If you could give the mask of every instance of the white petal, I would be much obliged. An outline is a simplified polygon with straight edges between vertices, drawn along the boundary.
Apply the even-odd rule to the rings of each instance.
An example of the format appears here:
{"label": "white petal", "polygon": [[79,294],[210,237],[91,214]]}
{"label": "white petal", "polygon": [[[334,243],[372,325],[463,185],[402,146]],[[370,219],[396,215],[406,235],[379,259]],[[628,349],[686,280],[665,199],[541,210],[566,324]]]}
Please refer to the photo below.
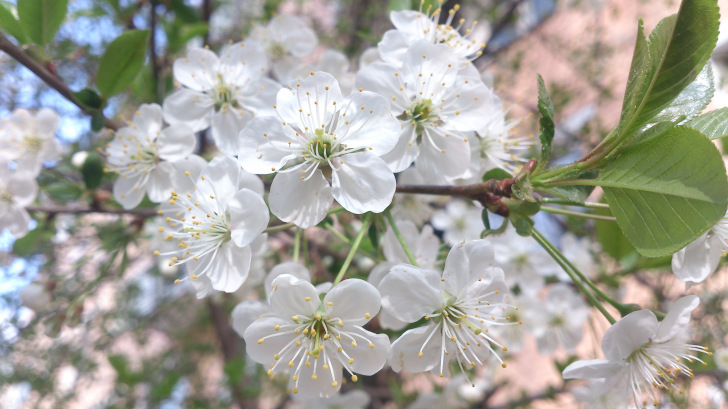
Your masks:
{"label": "white petal", "polygon": [[471,283],[477,279],[482,277],[486,269],[493,266],[494,258],[493,248],[490,242],[486,240],[476,240],[467,243],[463,242],[452,247],[446,259],[443,275],[446,290],[453,295],[457,295]]}
{"label": "white petal", "polygon": [[393,116],[397,116],[404,112],[409,102],[406,97],[407,93],[401,90],[403,86],[400,70],[394,65],[381,62],[376,62],[362,69],[357,73],[356,82],[356,87],[382,95],[390,104],[390,108]]}
{"label": "white petal", "polygon": [[243,108],[252,112],[257,116],[276,116],[274,107],[278,91],[281,89],[281,85],[275,81],[267,78],[261,78],[255,82],[254,86],[249,86],[241,91],[237,98],[239,103]]}
{"label": "white petal", "polygon": [[344,208],[353,213],[360,214],[367,212],[373,212],[378,213],[384,211],[391,203],[396,187],[396,181],[394,175],[384,161],[380,158],[367,152],[361,152],[343,156],[339,165],[332,170],[332,193],[334,197]]}
{"label": "white petal", "polygon": [[389,273],[383,278],[378,287],[382,298],[382,308],[387,310],[396,318],[408,322],[414,322],[440,308],[443,304],[444,296],[440,274],[434,271],[421,269],[410,265],[401,264],[392,267]]}
{"label": "white petal", "polygon": [[390,344],[388,336],[384,334],[376,334],[357,326],[343,326],[342,332],[354,333],[363,337],[371,342],[371,346],[362,339],[356,336],[357,342],[357,346],[354,348],[350,342],[342,342],[342,348],[354,361],[350,368],[353,372],[368,376],[373,375],[383,368],[389,354]]}
{"label": "white petal", "polygon": [[347,325],[354,325],[361,326],[365,324],[378,313],[381,305],[380,294],[374,286],[365,281],[357,279],[347,279],[334,286],[330,292],[323,299],[327,317],[334,317],[340,319]]}
{"label": "white petal", "polygon": [[284,39],[286,47],[293,56],[302,57],[309,55],[314,50],[318,43],[318,39],[314,31],[309,28],[302,25],[297,25],[294,30],[293,27],[286,27],[284,34]]}
{"label": "white petal", "polygon": [[249,272],[251,260],[251,250],[249,246],[241,247],[236,246],[231,240],[221,246],[209,269],[206,274],[215,290],[231,293],[239,289],[247,278]]}
{"label": "white petal", "polygon": [[146,185],[148,174],[141,174],[134,177],[128,178],[119,176],[112,187],[114,198],[126,209],[131,209],[137,206],[143,199],[146,189]]}
{"label": "white petal", "polygon": [[147,194],[151,202],[159,203],[170,199],[173,188],[172,185],[172,180],[175,176],[176,169],[172,165],[167,162],[160,162],[149,174],[149,179],[146,188]]}
{"label": "white petal", "polygon": [[37,130],[42,133],[52,136],[55,135],[57,129],[59,125],[59,117],[57,113],[53,110],[48,108],[41,108],[35,116]]}
{"label": "white petal", "polygon": [[447,123],[447,128],[458,131],[465,132],[476,131],[480,130],[491,121],[494,117],[502,112],[500,102],[493,92],[489,89],[478,79],[470,79],[465,83],[463,83],[454,88],[444,98],[448,101],[444,104],[446,108],[439,113],[443,116],[449,116],[450,120]]}
{"label": "white petal", "polygon": [[201,49],[194,49],[189,51],[186,58],[182,58],[175,60],[173,67],[175,79],[181,84],[195,91],[206,91],[212,89],[218,81],[216,77],[219,65],[219,61],[217,55],[211,51],[199,48]]}
{"label": "white petal", "polygon": [[383,36],[377,46],[378,52],[382,60],[388,63],[395,64],[401,64],[405,57],[406,52],[411,40],[409,36],[402,32],[397,30],[388,30]]}
{"label": "white petal", "polygon": [[219,156],[211,160],[201,173],[205,180],[199,179],[197,185],[197,192],[203,197],[207,198],[212,195],[218,203],[225,207],[226,203],[234,197],[241,189],[239,185],[240,174],[242,170],[240,166],[235,159],[229,156]]}
{"label": "white petal", "polygon": [[[389,261],[399,263],[409,263],[409,260],[401,244],[397,238],[392,228],[390,226],[385,234],[382,244],[382,247],[385,258]],[[408,220],[394,220],[399,231],[410,251],[415,252],[414,246],[419,236],[419,230],[415,224]]]}
{"label": "white petal", "polygon": [[265,53],[261,46],[254,41],[246,41],[229,45],[221,50],[220,57],[220,71],[223,77],[223,82],[227,84],[232,84],[240,86],[249,86],[253,81],[257,81],[267,69],[267,58]]}
{"label": "white petal", "polygon": [[269,214],[268,209],[263,199],[259,194],[247,189],[243,189],[236,194],[228,203],[228,209],[230,216],[230,222],[229,226],[232,240],[237,246],[241,247],[249,245],[254,239],[260,235],[267,226],[269,219]]}
{"label": "white petal", "polygon": [[196,145],[196,139],[193,130],[185,124],[178,124],[172,125],[162,130],[157,140],[158,153],[161,158],[167,161],[174,162],[185,158],[194,152]]}
{"label": "white petal", "polygon": [[421,77],[437,79],[437,83],[432,84],[426,89],[435,94],[431,96],[436,105],[440,103],[439,100],[445,91],[456,85],[456,81],[459,62],[458,58],[448,46],[443,44],[434,44],[426,40],[419,40],[412,44],[407,51],[402,67],[402,73],[404,77],[417,80]]}
{"label": "white petal", "polygon": [[654,337],[658,324],[657,319],[652,311],[646,310],[640,310],[629,314],[618,321],[607,330],[602,340],[602,348],[607,359],[613,362],[619,362],[626,359],[631,354],[640,347],[648,342]]}
{"label": "white petal", "polygon": [[140,130],[147,135],[154,136],[161,130],[163,120],[162,119],[162,108],[157,104],[141,104],[132,119],[132,124],[136,126]]}
{"label": "white petal", "polygon": [[214,292],[211,281],[207,276],[203,275],[204,276],[199,276],[195,279],[191,279],[188,281],[195,291],[196,299],[202,299]]}
{"label": "white petal", "polygon": [[163,104],[164,116],[165,121],[171,124],[184,124],[192,128],[194,132],[206,129],[210,125],[211,115],[214,110],[214,102],[212,98],[204,93],[183,88],[179,88],[165,99]]}
{"label": "white petal", "polygon": [[270,298],[271,306],[278,316],[283,317],[287,319],[294,316],[303,315],[309,316],[314,314],[321,303],[315,288],[311,283],[306,280],[302,280],[294,276],[286,274],[282,274],[273,280]]}
{"label": "white petal", "polygon": [[295,132],[289,127],[284,127],[279,119],[272,117],[258,117],[249,122],[245,128],[240,132],[240,141],[239,148],[236,152],[241,165],[246,171],[257,174],[266,174],[275,172],[282,168],[288,160],[295,158],[290,142],[297,143]]}
{"label": "white petal", "polygon": [[331,188],[320,170],[316,170],[314,175],[305,180],[301,179],[300,173],[295,172],[277,173],[270,187],[269,202],[271,212],[284,222],[291,222],[302,228],[307,228],[315,226],[324,219],[333,201]]}
{"label": "white petal", "polygon": [[235,109],[230,107],[223,107],[221,110],[213,114],[211,128],[212,137],[219,150],[223,152],[238,152],[245,141],[240,138],[240,133],[248,122],[253,119],[253,114],[247,111]]}
{"label": "white petal", "polygon": [[711,274],[716,270],[719,264],[723,248],[723,244],[719,235],[715,234],[710,235],[704,234],[681,250],[674,254],[672,260],[672,270],[676,277],[684,282],[693,283],[701,283]]}
{"label": "white petal", "polygon": [[658,325],[656,333],[653,341],[657,343],[665,342],[673,338],[685,330],[689,323],[691,313],[699,305],[700,301],[698,297],[694,295],[688,295],[676,300],[673,305],[669,308],[668,312],[665,317]]}
{"label": "white petal", "polygon": [[409,123],[404,123],[402,126],[400,135],[397,143],[392,150],[381,157],[383,159],[394,173],[401,172],[409,168],[412,163],[416,160],[419,155],[419,146],[416,142],[417,137],[415,128]]}
{"label": "white petal", "polygon": [[[410,372],[417,373],[425,372],[431,370],[439,365],[441,353],[442,339],[439,333],[439,330],[433,322],[425,326],[412,329],[407,331],[392,343],[388,361],[390,365],[395,372],[399,372],[404,369]],[[430,338],[426,345],[425,342],[433,330],[438,332]]]}
{"label": "white petal", "polygon": [[28,225],[30,221],[30,217],[26,210],[22,208],[14,206],[9,206],[2,209],[4,214],[0,218],[0,232],[3,228],[7,228],[10,233],[17,238],[20,238],[26,235],[28,231]]}
{"label": "white petal", "polygon": [[591,379],[608,378],[618,374],[623,365],[619,363],[613,362],[603,359],[597,359],[593,360],[582,360],[574,362],[565,368],[562,374],[565,379],[587,378]]}
{"label": "white petal", "polygon": [[[191,192],[194,188],[195,183],[202,171],[208,164],[204,158],[193,154],[184,159],[174,162],[173,165],[176,170],[173,174],[172,179],[172,188],[177,191],[184,192]],[[185,172],[189,172],[190,176],[186,176]]]}
{"label": "white petal", "polygon": [[255,300],[245,300],[237,305],[233,310],[231,314],[232,328],[242,337],[243,337],[247,329],[255,320],[269,316],[273,313],[273,312],[269,304]]}
{"label": "white petal", "polygon": [[[265,317],[255,321],[248,326],[243,336],[245,341],[247,354],[255,361],[267,367],[269,363],[276,362],[274,355],[278,354],[293,338],[294,334],[277,336],[272,336],[278,332],[275,329],[277,325],[283,326],[294,323],[292,321],[283,319],[279,317]],[[260,340],[267,336],[271,336],[263,341],[259,343]]]}
{"label": "white petal", "polygon": [[343,97],[337,80],[330,74],[323,72],[317,72],[297,81],[292,81],[290,86],[293,90],[283,89],[278,92],[276,109],[283,121],[310,127],[312,129],[318,128],[329,123],[336,111],[342,108]]}
{"label": "white petal", "polygon": [[[295,396],[301,399],[320,397],[329,397],[334,395],[341,389],[342,381],[342,368],[341,364],[338,360],[332,359],[328,369],[323,370],[323,359],[308,359],[313,364],[309,367],[302,366],[297,383],[289,379],[288,389],[292,389],[297,386],[298,392]],[[313,379],[314,368],[316,371],[317,378]],[[335,382],[335,386],[331,385]],[[280,359],[285,359],[285,356]]]}
{"label": "white petal", "polygon": [[[13,201],[16,204],[20,207],[26,207],[33,203],[38,193],[38,187],[37,183],[32,175],[23,173],[15,173],[9,178],[8,187],[11,193]],[[0,167],[5,167],[2,163]]]}
{"label": "white petal", "polygon": [[306,267],[297,262],[285,262],[287,263],[276,264],[265,279],[264,285],[266,294],[268,298],[270,297],[273,280],[279,276],[284,274],[288,274],[305,281],[311,281],[310,273]]}
{"label": "white petal", "polygon": [[[342,117],[336,130],[336,135],[341,138],[343,143],[352,148],[364,148],[378,156],[385,154],[393,149],[399,139],[401,127],[399,121],[391,115],[390,104],[383,96],[367,91],[357,91],[345,99],[343,103]],[[344,114],[347,121],[341,123]]]}
{"label": "white petal", "polygon": [[425,128],[423,138],[427,137],[427,140],[423,140],[419,145],[420,151],[415,163],[417,169],[425,179],[438,184],[445,184],[449,183],[453,180],[463,176],[468,171],[470,160],[470,145],[461,138],[454,135],[447,136],[443,131]]}

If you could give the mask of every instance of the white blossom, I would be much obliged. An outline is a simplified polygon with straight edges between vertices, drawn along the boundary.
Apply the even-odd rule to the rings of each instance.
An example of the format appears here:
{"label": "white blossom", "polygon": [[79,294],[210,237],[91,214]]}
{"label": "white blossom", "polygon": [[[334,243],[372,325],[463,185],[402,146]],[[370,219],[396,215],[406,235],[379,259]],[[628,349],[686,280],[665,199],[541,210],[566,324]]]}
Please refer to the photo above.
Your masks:
{"label": "white blossom", "polygon": [[33,203],[38,193],[38,186],[35,180],[34,174],[27,171],[11,171],[8,164],[0,161],[0,231],[5,228],[11,234],[17,238],[23,237],[27,234],[30,217],[25,208]]}
{"label": "white blossom", "polygon": [[415,11],[411,10],[391,11],[390,19],[396,29],[387,31],[378,45],[379,52],[384,61],[396,64],[404,61],[407,50],[411,45],[418,41],[425,41],[432,44],[443,44],[450,48],[457,57],[461,60],[460,65],[469,65],[470,61],[482,55],[482,50],[485,46],[485,41],[490,34],[488,25],[478,27],[478,21],[474,22],[460,34],[466,20],[460,19],[456,28],[452,25],[455,14],[461,7],[457,4],[449,11],[445,24],[439,24],[442,8]]}
{"label": "white blossom", "polygon": [[458,199],[454,199],[447,202],[445,209],[436,210],[432,215],[431,220],[433,227],[444,232],[444,240],[447,244],[451,245],[468,240],[475,240],[479,238],[481,233],[485,228],[481,215],[483,210],[482,207],[470,205],[467,200]]}
{"label": "white blossom", "polygon": [[305,21],[300,17],[287,14],[280,14],[273,17],[267,25],[255,25],[250,34],[250,38],[261,44],[265,52],[272,62],[272,68],[274,76],[281,81],[296,67],[300,65],[300,58],[311,54],[318,44],[318,39],[316,33],[308,27]]}
{"label": "white blossom", "polygon": [[238,140],[239,133],[254,116],[271,114],[276,94],[280,87],[276,82],[266,78],[267,60],[264,52],[260,46],[253,41],[236,43],[222,49],[220,57],[210,50],[200,48],[189,51],[186,57],[178,59],[174,62],[174,77],[179,88],[164,100],[164,119],[171,124],[186,124],[195,131],[200,131],[211,127],[211,135],[217,147],[224,152],[235,152],[243,141]]}
{"label": "white blossom", "polygon": [[19,293],[20,298],[24,306],[28,307],[37,313],[44,312],[50,310],[52,298],[45,285],[38,282],[30,282],[27,286],[23,287]]}
{"label": "white blossom", "polygon": [[354,88],[355,74],[349,71],[350,63],[348,57],[342,52],[332,49],[327,49],[323,54],[319,56],[315,63],[307,63],[302,60],[297,60],[298,64],[290,66],[287,72],[281,74],[281,76],[277,79],[283,83],[288,83],[297,79],[306,77],[311,72],[321,71],[329,73],[336,78],[343,93],[348,94],[352,92]]}
{"label": "white blossom", "polygon": [[356,374],[372,375],[380,370],[385,363],[389,349],[389,340],[386,335],[373,333],[361,328],[378,313],[380,306],[380,296],[376,289],[365,281],[354,279],[347,279],[333,287],[322,299],[312,284],[288,274],[284,274],[273,280],[270,301],[275,316],[262,318],[252,323],[244,333],[247,352],[253,360],[269,367],[268,374],[285,373],[289,375],[289,391],[302,397],[331,396],[340,390],[342,379],[342,369],[350,374],[353,382],[359,380]]}
{"label": "white blossom", "polygon": [[[401,220],[395,222],[419,267],[429,270],[434,269],[438,254],[440,243],[430,226],[424,226],[421,232],[413,222]],[[381,245],[386,261],[373,268],[367,279],[376,288],[393,266],[403,263],[409,263],[409,259],[394,233],[390,227],[385,234]],[[379,315],[379,323],[383,328],[397,330],[404,328],[408,324],[391,315],[388,310],[382,310]]]}
{"label": "white blossom", "polygon": [[478,130],[499,107],[492,105],[493,93],[478,78],[458,76],[457,56],[446,46],[441,44],[432,44],[423,40],[415,43],[407,50],[402,66],[385,63],[372,63],[357,73],[357,86],[376,92],[386,97],[390,102],[392,113],[400,119],[401,129],[397,144],[392,151],[383,157],[394,173],[407,169],[413,162],[424,177],[431,183],[446,184],[466,175],[470,161],[470,145],[468,141],[474,131]]}
{"label": "white blossom", "polygon": [[676,277],[690,286],[698,284],[702,282],[718,268],[722,254],[728,250],[728,212],[718,223],[697,239],[673,255],[672,262],[672,270]]}
{"label": "white blossom", "polygon": [[693,371],[685,363],[695,361],[704,362],[695,355],[708,352],[704,347],[686,343],[687,331],[691,313],[699,304],[698,296],[690,295],[678,299],[671,307],[663,320],[659,323],[653,311],[643,310],[630,313],[609,328],[602,339],[602,348],[606,359],[599,359],[574,362],[562,372],[565,379],[583,378],[604,379],[609,388],[621,388],[623,383],[632,393],[635,405],[644,408],[649,403],[660,406],[657,390],[671,389],[677,392],[681,389],[675,382],[678,375],[683,374],[692,378]]}
{"label": "white blossom", "polygon": [[146,194],[152,202],[158,203],[168,199],[173,188],[173,181],[179,177],[175,162],[188,158],[193,154],[196,143],[195,136],[191,128],[183,124],[178,124],[163,128],[162,109],[158,104],[143,104],[138,109],[130,123],[116,132],[113,140],[107,145],[104,153],[107,161],[107,171],[115,173],[119,176],[113,185],[113,193],[116,200],[126,209],[134,208],[140,203]]}
{"label": "white blossom", "polygon": [[0,161],[5,162],[12,161],[16,163],[18,170],[26,171],[35,176],[40,172],[43,162],[56,160],[60,158],[61,150],[60,144],[54,137],[59,124],[59,118],[55,111],[44,108],[34,114],[30,111],[21,108],[13,111],[10,116],[0,122]]}
{"label": "white blossom", "polygon": [[569,352],[573,352],[583,337],[583,327],[589,317],[589,307],[585,302],[580,294],[575,292],[572,288],[565,284],[554,284],[549,289],[544,302],[538,302],[538,308],[528,308],[526,318],[527,326],[536,338],[538,351],[544,355],[552,354],[560,345]]}
{"label": "white blossom", "polygon": [[261,180],[241,169],[233,158],[224,156],[213,159],[200,175],[194,189],[189,192],[173,192],[171,201],[162,210],[170,227],[158,229],[165,234],[165,239],[177,242],[177,249],[163,253],[155,251],[156,255],[172,256],[169,265],[186,264],[189,276],[197,290],[198,297],[204,296],[212,290],[234,292],[241,286],[248,276],[251,260],[251,244],[267,226],[269,216],[267,207],[262,199],[263,185]]}
{"label": "white blossom", "polygon": [[502,270],[493,266],[493,248],[485,239],[466,243],[460,243],[452,248],[446,260],[443,274],[404,264],[394,266],[378,285],[382,298],[382,308],[399,320],[410,324],[425,318],[428,324],[407,331],[393,343],[389,358],[389,364],[396,373],[405,370],[416,373],[430,371],[439,376],[449,376],[450,361],[456,361],[462,370],[484,364],[487,357],[492,353],[497,361],[503,362],[492,347],[507,350],[488,333],[491,327],[512,324],[505,312],[509,307],[501,302],[503,296],[507,291]]}
{"label": "white blossom", "polygon": [[[382,97],[370,92],[356,92],[343,99],[336,79],[328,73],[318,72],[291,84],[291,89],[283,89],[278,93],[276,109],[278,117],[257,117],[240,134],[249,142],[238,151],[238,157],[242,166],[250,172],[260,174],[277,173],[270,187],[269,201],[271,212],[282,220],[293,223],[303,228],[315,226],[325,217],[334,199],[351,213],[381,212],[391,203],[396,185],[394,175],[379,156],[391,150],[395,143],[399,127],[397,120],[391,117],[387,101]],[[330,174],[331,182],[326,179]]]}

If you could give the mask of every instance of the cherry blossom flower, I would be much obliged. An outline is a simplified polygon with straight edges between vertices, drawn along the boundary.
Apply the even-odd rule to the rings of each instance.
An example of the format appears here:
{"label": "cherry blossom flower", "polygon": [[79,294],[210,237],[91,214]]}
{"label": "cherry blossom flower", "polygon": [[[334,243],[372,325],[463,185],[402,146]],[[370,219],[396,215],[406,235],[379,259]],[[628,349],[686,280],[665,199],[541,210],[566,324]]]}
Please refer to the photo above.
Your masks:
{"label": "cherry blossom flower", "polygon": [[235,152],[241,142],[238,138],[239,133],[255,115],[271,115],[276,93],[281,88],[276,82],[264,77],[267,66],[267,60],[264,52],[258,44],[252,41],[244,43],[236,43],[223,48],[219,57],[212,51],[200,48],[189,51],[186,57],[175,60],[173,68],[175,81],[182,86],[164,100],[164,119],[171,124],[186,124],[195,131],[201,131],[211,126],[211,135],[217,147],[224,152]]}
{"label": "cherry blossom flower", "polygon": [[396,64],[403,62],[408,48],[417,41],[426,41],[432,44],[443,44],[450,48],[458,58],[467,63],[481,55],[490,30],[487,24],[476,29],[478,22],[474,22],[461,33],[459,33],[466,20],[460,19],[456,28],[452,25],[455,14],[461,8],[457,4],[449,10],[447,19],[444,24],[439,24],[441,8],[433,10],[429,8],[423,12],[420,5],[420,11],[411,10],[391,11],[390,19],[396,29],[387,31],[378,45],[379,52],[384,61]]}
{"label": "cherry blossom flower", "polygon": [[0,231],[5,228],[11,234],[17,238],[23,237],[27,234],[30,217],[25,207],[31,205],[35,199],[38,193],[38,186],[35,180],[34,174],[27,171],[11,171],[8,164],[0,162]]}
{"label": "cherry blossom flower", "polygon": [[170,265],[186,264],[188,272],[193,281],[203,280],[193,285],[198,286],[198,296],[206,294],[205,288],[228,292],[236,291],[248,277],[251,261],[251,243],[266,229],[269,218],[268,210],[262,198],[263,185],[261,180],[241,169],[234,158],[224,156],[213,159],[200,175],[193,191],[185,193],[173,192],[169,204],[163,207],[162,213],[167,216],[168,229],[160,228],[165,234],[165,239],[177,242],[177,249],[163,253],[155,251],[156,255],[172,256]]}
{"label": "cherry blossom flower", "polygon": [[[107,146],[104,153],[108,164],[106,170],[119,175],[113,186],[113,193],[116,200],[126,209],[134,208],[141,202],[146,192],[150,200],[157,203],[168,200],[173,187],[173,180],[179,177],[174,163],[190,157],[195,150],[196,140],[191,128],[183,124],[178,124],[163,128],[162,109],[158,104],[143,104],[138,109],[129,125],[118,130],[114,138]],[[202,159],[196,156],[197,162]]]}
{"label": "cherry blossom flower", "polygon": [[[381,212],[391,203],[396,185],[394,175],[379,156],[391,150],[396,142],[399,126],[397,120],[391,117],[388,103],[383,97],[370,92],[358,91],[343,99],[336,79],[328,73],[316,72],[278,93],[276,109],[279,117],[257,117],[240,134],[249,142],[238,151],[239,162],[247,171],[259,174],[277,173],[270,188],[269,202],[272,214],[287,222],[292,222],[303,228],[315,226],[325,217],[334,199],[351,213]],[[331,175],[331,185],[327,180],[324,172]]]}
{"label": "cherry blossom flower", "polygon": [[414,373],[430,371],[439,376],[449,376],[450,361],[456,361],[462,370],[482,365],[491,353],[502,364],[501,358],[495,352],[493,346],[506,350],[506,348],[489,335],[489,327],[514,324],[505,313],[509,307],[500,301],[507,290],[502,270],[493,266],[493,248],[485,239],[466,243],[460,243],[452,248],[445,262],[445,268],[443,274],[404,264],[394,266],[378,285],[382,298],[382,308],[396,318],[407,323],[413,323],[425,317],[428,324],[407,331],[393,343],[389,358],[389,364],[396,373],[404,369]]}
{"label": "cherry blossom flower", "polygon": [[583,327],[589,316],[590,309],[581,296],[565,284],[555,284],[550,287],[546,299],[538,303],[541,308],[525,308],[527,326],[536,338],[539,353],[546,355],[551,354],[560,346],[569,352],[573,352],[583,337]]}
{"label": "cherry blossom flower", "polygon": [[298,64],[290,66],[287,72],[281,73],[281,77],[277,78],[283,83],[288,83],[297,79],[306,77],[311,71],[321,71],[326,72],[334,76],[337,80],[343,93],[348,94],[352,92],[354,88],[355,74],[349,71],[350,63],[348,57],[342,52],[332,49],[327,49],[313,64],[307,63],[302,60],[298,60]]}
{"label": "cherry blossom flower", "polygon": [[482,207],[470,205],[467,201],[459,199],[454,199],[447,202],[444,209],[437,210],[432,214],[431,221],[433,227],[444,232],[443,238],[446,243],[451,245],[468,240],[474,240],[480,238],[480,234],[485,228],[481,215],[483,209]]}
{"label": "cherry blossom flower", "polygon": [[[401,220],[396,222],[401,234],[419,266],[424,269],[434,270],[440,244],[431,227],[427,225],[420,231],[412,221]],[[386,261],[375,266],[372,270],[367,279],[372,285],[377,286],[394,265],[410,262],[394,233],[390,227],[385,234],[381,245]],[[405,327],[408,323],[399,320],[390,314],[388,310],[382,310],[378,317],[380,325],[385,329],[399,330]]]}
{"label": "cherry blossom flower", "polygon": [[663,320],[659,323],[653,311],[643,310],[630,313],[608,329],[602,340],[602,348],[606,358],[574,362],[562,372],[565,379],[583,378],[596,379],[605,379],[606,389],[621,388],[623,383],[632,392],[635,405],[644,408],[650,402],[656,406],[660,405],[657,393],[660,389],[680,390],[675,381],[678,374],[683,374],[692,378],[692,371],[685,362],[702,361],[696,354],[709,352],[705,347],[686,343],[687,331],[691,313],[699,304],[698,296],[690,295],[678,299],[671,307]]}
{"label": "cherry blossom flower", "polygon": [[690,286],[698,284],[702,282],[717,269],[722,255],[728,250],[728,211],[725,216],[714,226],[710,230],[688,245],[673,255],[672,262],[672,270],[676,277]]}
{"label": "cherry blossom flower", "polygon": [[36,175],[40,172],[43,162],[56,160],[60,158],[61,150],[60,144],[54,137],[59,124],[59,118],[55,111],[44,108],[34,114],[30,111],[21,108],[12,112],[10,116],[0,122],[0,160],[4,162],[12,161],[17,164],[17,169],[29,172],[32,175]]}
{"label": "cherry blossom flower", "polygon": [[401,129],[397,144],[394,149],[383,157],[394,173],[401,172],[414,163],[421,174],[431,183],[446,184],[466,175],[470,162],[470,145],[468,141],[474,131],[480,129],[494,111],[499,111],[500,107],[492,106],[493,94],[478,78],[458,76],[457,57],[447,46],[422,40],[413,44],[406,52],[404,62],[400,65],[385,63],[373,63],[357,73],[357,86],[376,92],[388,98],[391,106],[392,113],[400,119]]}
{"label": "cherry blossom flower", "polygon": [[264,365],[269,365],[268,374],[289,373],[289,391],[302,397],[331,396],[340,390],[342,379],[342,369],[350,373],[352,381],[359,380],[356,374],[372,375],[380,370],[385,364],[389,350],[389,338],[383,334],[375,334],[362,328],[368,321],[378,313],[380,306],[380,295],[374,287],[365,281],[354,279],[347,279],[333,287],[322,299],[312,284],[288,274],[284,274],[274,279],[270,302],[275,316],[262,318],[252,323],[245,332],[246,349],[252,359]]}
{"label": "cherry blossom flower", "polygon": [[300,58],[311,54],[319,43],[315,32],[307,26],[305,20],[297,16],[286,14],[278,14],[272,18],[267,25],[256,25],[250,33],[250,38],[262,45],[265,52],[272,62],[272,68],[274,76],[281,81],[296,67],[300,65]]}

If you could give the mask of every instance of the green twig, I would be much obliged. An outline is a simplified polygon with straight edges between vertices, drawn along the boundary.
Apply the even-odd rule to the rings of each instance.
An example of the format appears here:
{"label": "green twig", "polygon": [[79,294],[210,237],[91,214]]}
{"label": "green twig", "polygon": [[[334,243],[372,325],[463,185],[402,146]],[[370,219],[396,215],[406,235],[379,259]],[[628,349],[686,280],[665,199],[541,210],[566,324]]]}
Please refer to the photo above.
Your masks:
{"label": "green twig", "polygon": [[385,210],[385,215],[390,226],[392,230],[409,260],[410,264],[417,267],[418,265],[414,256],[410,250],[396,224],[389,210]]}
{"label": "green twig", "polygon": [[576,274],[570,267],[556,247],[551,243],[537,230],[533,228],[532,232],[532,236],[561,267],[566,272],[577,287],[587,298],[592,305],[597,308],[608,321],[612,324],[616,323],[616,321],[611,315],[597,299],[592,292],[587,289]]}
{"label": "green twig", "polygon": [[353,243],[349,253],[346,258],[342,266],[333,283],[334,286],[338,284],[343,278],[354,256],[358,249],[361,242],[369,227],[371,219],[371,215],[372,214],[368,213],[363,216],[361,229],[356,237]]}
{"label": "green twig", "polygon": [[299,258],[301,240],[302,232],[303,234],[303,229],[299,228],[297,228],[294,239],[293,260],[294,262],[298,262]]}
{"label": "green twig", "polygon": [[556,214],[585,218],[589,219],[611,221],[616,221],[616,218],[612,216],[596,215],[596,214],[576,212],[557,208],[546,207],[542,206],[541,210],[551,213]]}

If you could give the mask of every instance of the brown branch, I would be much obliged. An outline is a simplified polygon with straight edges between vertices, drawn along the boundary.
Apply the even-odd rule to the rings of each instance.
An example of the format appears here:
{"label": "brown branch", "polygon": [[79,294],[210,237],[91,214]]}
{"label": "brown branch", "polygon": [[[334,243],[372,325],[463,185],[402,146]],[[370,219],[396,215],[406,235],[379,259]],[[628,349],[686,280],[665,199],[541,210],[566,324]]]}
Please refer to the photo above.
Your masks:
{"label": "brown branch", "polygon": [[[88,110],[73,96],[72,91],[65,83],[62,79],[11,42],[11,41],[0,32],[0,51],[4,52],[34,73],[49,86],[57,91],[65,98],[81,109],[85,113],[93,116],[93,112]],[[116,130],[123,126],[116,121],[105,118],[105,126],[110,129]]]}

